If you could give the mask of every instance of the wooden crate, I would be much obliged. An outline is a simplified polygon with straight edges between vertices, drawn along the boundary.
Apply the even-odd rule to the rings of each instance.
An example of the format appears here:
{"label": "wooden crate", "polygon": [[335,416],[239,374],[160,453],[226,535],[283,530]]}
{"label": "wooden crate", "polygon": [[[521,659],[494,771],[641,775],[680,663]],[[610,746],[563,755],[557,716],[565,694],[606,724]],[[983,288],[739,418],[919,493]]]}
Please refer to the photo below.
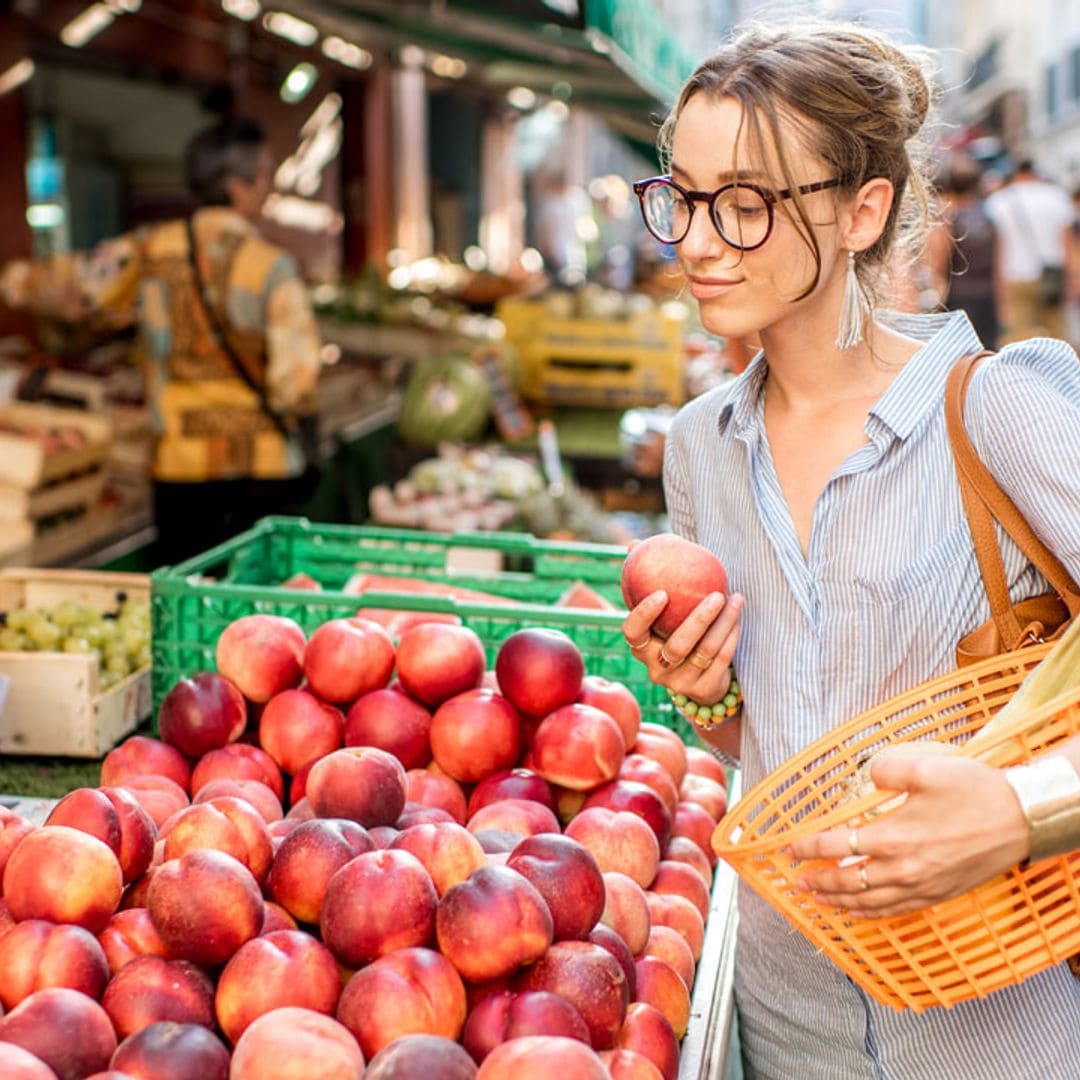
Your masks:
{"label": "wooden crate", "polygon": [[104,468],[95,468],[82,474],[47,485],[30,489],[8,484],[0,484],[0,521],[38,521],[69,510],[92,506],[98,502],[104,487],[106,476]]}
{"label": "wooden crate", "polygon": [[[0,652],[0,684],[5,692],[0,717],[0,753],[19,755],[50,755],[87,758],[100,757],[138,726],[151,712],[152,693],[149,664],[102,692],[99,683],[100,668],[97,655],[35,652]],[[108,611],[116,607],[119,591],[134,599],[149,597],[149,575],[107,572],[11,568],[0,570],[0,611],[23,607],[53,609],[66,599]]]}
{"label": "wooden crate", "polygon": [[[107,418],[77,410],[23,402],[11,402],[0,406],[0,483],[27,489],[37,488],[61,478],[85,472],[101,464],[107,456],[112,437],[112,424]],[[50,451],[41,440],[2,429],[5,425],[45,430],[58,427],[77,427],[85,434],[85,443],[75,448]]]}

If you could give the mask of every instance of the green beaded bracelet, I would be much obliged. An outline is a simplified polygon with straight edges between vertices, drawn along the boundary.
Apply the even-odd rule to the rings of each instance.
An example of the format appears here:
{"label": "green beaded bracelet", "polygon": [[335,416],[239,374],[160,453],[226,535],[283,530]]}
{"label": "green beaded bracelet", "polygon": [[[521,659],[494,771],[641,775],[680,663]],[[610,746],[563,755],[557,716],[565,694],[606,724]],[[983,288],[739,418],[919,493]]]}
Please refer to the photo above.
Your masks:
{"label": "green beaded bracelet", "polygon": [[669,687],[667,692],[674,706],[690,721],[704,730],[710,730],[720,726],[734,717],[738,712],[742,704],[742,694],[739,686],[733,674],[728,691],[721,700],[711,705],[705,705],[688,698],[685,694],[673,692]]}

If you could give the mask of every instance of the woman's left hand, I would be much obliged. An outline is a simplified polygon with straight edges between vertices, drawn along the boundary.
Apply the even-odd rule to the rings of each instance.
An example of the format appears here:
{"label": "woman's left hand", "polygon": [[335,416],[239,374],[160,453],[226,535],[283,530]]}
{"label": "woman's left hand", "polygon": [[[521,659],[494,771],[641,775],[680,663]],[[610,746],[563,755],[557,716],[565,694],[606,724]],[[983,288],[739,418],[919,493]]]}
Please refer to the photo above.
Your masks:
{"label": "woman's left hand", "polygon": [[833,829],[790,845],[793,856],[808,860],[841,860],[845,863],[804,870],[796,887],[814,893],[820,902],[848,910],[853,915],[869,917],[892,916],[918,910],[966,892],[1021,862],[1029,852],[1028,825],[1016,796],[999,769],[965,757],[948,754],[912,755],[906,747],[881,750],[872,763],[871,776],[878,789],[908,793],[903,804],[856,828]]}

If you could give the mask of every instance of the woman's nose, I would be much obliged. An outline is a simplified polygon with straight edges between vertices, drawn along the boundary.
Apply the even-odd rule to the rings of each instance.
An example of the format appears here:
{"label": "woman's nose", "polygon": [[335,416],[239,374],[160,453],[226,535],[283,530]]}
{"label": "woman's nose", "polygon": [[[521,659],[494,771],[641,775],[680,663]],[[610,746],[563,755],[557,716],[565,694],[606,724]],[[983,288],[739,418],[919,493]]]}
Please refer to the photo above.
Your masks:
{"label": "woman's nose", "polygon": [[679,246],[685,257],[694,259],[706,256],[715,256],[728,247],[717,231],[706,206],[698,205],[691,217],[688,231]]}

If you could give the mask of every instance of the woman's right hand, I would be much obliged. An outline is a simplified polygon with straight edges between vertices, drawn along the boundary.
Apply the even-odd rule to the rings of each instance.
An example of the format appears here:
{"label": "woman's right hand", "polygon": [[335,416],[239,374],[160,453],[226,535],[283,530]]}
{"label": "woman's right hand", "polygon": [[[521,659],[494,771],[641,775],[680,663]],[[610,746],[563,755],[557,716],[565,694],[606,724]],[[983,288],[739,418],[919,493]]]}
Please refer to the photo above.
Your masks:
{"label": "woman's right hand", "polygon": [[647,668],[652,681],[701,704],[711,704],[720,701],[727,692],[731,681],[730,667],[740,635],[740,620],[744,599],[740,594],[709,593],[666,640],[652,633],[653,624],[667,604],[667,594],[661,590],[648,596],[630,611],[623,624],[623,633],[632,652]]}

